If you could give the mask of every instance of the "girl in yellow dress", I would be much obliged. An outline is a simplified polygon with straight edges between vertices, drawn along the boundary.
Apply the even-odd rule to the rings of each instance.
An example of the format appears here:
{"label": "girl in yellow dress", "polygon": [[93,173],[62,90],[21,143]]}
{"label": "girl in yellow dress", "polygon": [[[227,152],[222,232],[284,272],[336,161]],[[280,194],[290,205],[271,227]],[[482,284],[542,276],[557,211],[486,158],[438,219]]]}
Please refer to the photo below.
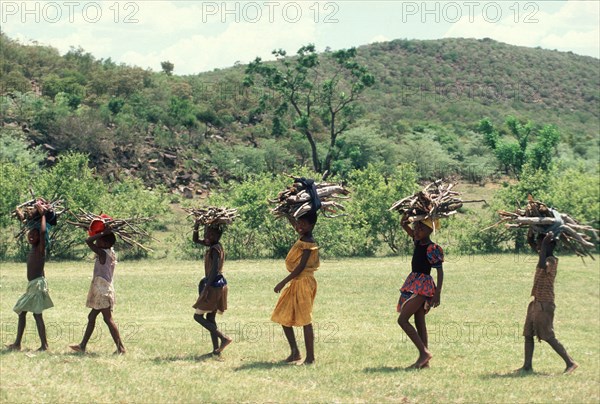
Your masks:
{"label": "girl in yellow dress", "polygon": [[317,211],[311,211],[302,216],[295,222],[290,221],[299,235],[299,239],[291,248],[285,260],[287,271],[291,273],[275,286],[274,291],[281,294],[272,315],[271,320],[282,325],[283,330],[291,349],[291,353],[285,362],[296,362],[301,360],[293,329],[294,325],[303,327],[306,355],[304,364],[314,364],[314,336],[312,324],[312,309],[317,290],[317,283],[313,274],[319,267],[318,247],[313,237],[312,232],[317,220]]}

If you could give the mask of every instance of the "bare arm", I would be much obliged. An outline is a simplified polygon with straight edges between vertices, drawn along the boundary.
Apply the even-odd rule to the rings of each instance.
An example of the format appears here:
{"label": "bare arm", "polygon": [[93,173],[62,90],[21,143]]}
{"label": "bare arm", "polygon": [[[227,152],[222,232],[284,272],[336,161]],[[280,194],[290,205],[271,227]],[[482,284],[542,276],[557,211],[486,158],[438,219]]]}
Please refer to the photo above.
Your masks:
{"label": "bare arm", "polygon": [[41,222],[40,226],[39,235],[40,238],[38,246],[39,252],[43,255],[45,255],[46,249],[46,231],[47,233],[46,219],[44,214],[41,214]]}
{"label": "bare arm", "polygon": [[220,265],[220,255],[216,248],[211,251],[212,265],[210,273],[207,280],[207,285],[212,285],[218,274],[218,269]]}
{"label": "bare arm", "polygon": [[401,225],[405,232],[412,238],[414,238],[414,236],[413,229],[410,227],[408,217],[407,212],[405,212],[402,217],[401,220]]}
{"label": "bare arm", "polygon": [[274,291],[277,293],[279,293],[287,283],[296,277],[305,269],[307,262],[310,257],[312,250],[304,249],[302,255],[301,260],[295,269],[285,278],[279,283],[275,286]]}
{"label": "bare arm", "polygon": [[113,233],[109,230],[103,230],[102,232],[97,234],[93,236],[87,237],[86,242],[88,246],[92,251],[98,255],[99,260],[102,265],[106,262],[106,255],[105,251],[97,246],[96,247],[95,241],[104,236],[108,234]]}
{"label": "bare arm", "polygon": [[441,301],[441,295],[443,283],[444,275],[442,266],[440,266],[437,270],[437,276],[436,291],[433,298],[432,303],[433,307],[436,307],[440,305]]}
{"label": "bare arm", "polygon": [[199,234],[199,222],[195,222],[193,230],[193,241],[195,244],[199,244],[203,245],[208,246],[208,245],[204,239],[200,239]]}
{"label": "bare arm", "polygon": [[551,255],[549,249],[550,251],[550,244],[552,241],[554,236],[552,232],[548,232],[548,233],[544,238],[542,242],[541,247],[539,254],[539,258],[538,265],[539,268],[546,269],[546,261],[549,255]]}

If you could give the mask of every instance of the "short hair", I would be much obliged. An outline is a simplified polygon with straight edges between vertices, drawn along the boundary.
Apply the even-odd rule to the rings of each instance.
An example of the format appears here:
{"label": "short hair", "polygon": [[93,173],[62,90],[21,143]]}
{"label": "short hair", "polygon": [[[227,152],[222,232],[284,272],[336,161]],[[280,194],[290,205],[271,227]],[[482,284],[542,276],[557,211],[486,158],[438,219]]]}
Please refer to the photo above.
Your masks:
{"label": "short hair", "polygon": [[298,220],[302,219],[313,225],[315,225],[317,221],[317,212],[316,210],[312,210],[308,212],[299,217]]}
{"label": "short hair", "polygon": [[116,237],[114,233],[110,233],[101,237],[102,240],[106,242],[112,247],[116,242]]}

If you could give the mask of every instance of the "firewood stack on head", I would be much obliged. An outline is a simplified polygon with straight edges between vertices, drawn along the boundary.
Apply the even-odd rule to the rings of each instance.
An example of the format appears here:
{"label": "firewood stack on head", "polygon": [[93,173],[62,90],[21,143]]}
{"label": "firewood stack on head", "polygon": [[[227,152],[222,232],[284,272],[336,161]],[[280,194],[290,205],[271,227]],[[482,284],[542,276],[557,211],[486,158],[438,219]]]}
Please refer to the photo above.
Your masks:
{"label": "firewood stack on head", "polygon": [[316,182],[310,179],[295,177],[290,177],[294,179],[294,183],[278,194],[277,198],[269,202],[277,205],[271,211],[277,219],[285,217],[292,221],[296,220],[307,213],[321,211],[323,216],[330,218],[341,216],[344,209],[341,201],[348,198],[349,191],[343,185],[324,182]]}
{"label": "firewood stack on head", "polygon": [[446,184],[440,179],[425,186],[424,189],[397,201],[388,209],[397,211],[402,215],[406,214],[409,223],[422,222],[433,228],[434,231],[440,227],[439,219],[447,218],[457,213],[462,206],[466,203],[485,202],[485,200],[462,200],[460,197],[460,192],[453,190],[455,184]]}

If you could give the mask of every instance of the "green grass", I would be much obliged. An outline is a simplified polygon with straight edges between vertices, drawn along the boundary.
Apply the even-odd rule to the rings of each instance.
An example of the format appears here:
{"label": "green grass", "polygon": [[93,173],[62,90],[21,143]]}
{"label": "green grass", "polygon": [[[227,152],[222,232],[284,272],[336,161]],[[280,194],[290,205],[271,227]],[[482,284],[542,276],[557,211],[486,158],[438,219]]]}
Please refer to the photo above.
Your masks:
{"label": "green grass", "polygon": [[[113,356],[114,346],[105,325],[100,319],[85,356],[69,353],[68,344],[79,342],[86,320],[85,300],[93,262],[48,263],[46,271],[55,307],[44,313],[50,341],[49,353],[34,352],[39,345],[33,318],[29,316],[23,352],[0,352],[0,402],[192,402],[211,401],[290,402],[598,402],[600,398],[600,309],[598,264],[588,261],[585,267],[574,257],[561,258],[556,285],[557,305],[555,328],[558,338],[581,366],[571,375],[562,375],[563,363],[547,344],[536,344],[533,376],[514,376],[509,373],[521,365],[523,345],[520,334],[527,307],[535,262],[533,256],[503,256],[448,257],[442,305],[427,316],[433,359],[429,370],[407,371],[403,369],[417,358],[417,352],[397,326],[395,308],[399,287],[409,271],[408,257],[324,261],[316,275],[319,285],[314,314],[317,364],[310,367],[283,365],[278,362],[289,354],[287,345],[279,327],[268,321],[278,296],[271,289],[285,275],[283,261],[228,261],[225,268],[230,287],[229,310],[217,318],[223,330],[235,339],[220,361],[204,355],[211,350],[210,336],[192,318],[197,284],[201,270],[200,262],[148,261],[119,263],[116,276],[117,302],[115,313],[128,353],[124,357]],[[2,263],[0,273],[0,316],[2,344],[14,341],[17,319],[11,308],[26,286],[25,264]]]}

